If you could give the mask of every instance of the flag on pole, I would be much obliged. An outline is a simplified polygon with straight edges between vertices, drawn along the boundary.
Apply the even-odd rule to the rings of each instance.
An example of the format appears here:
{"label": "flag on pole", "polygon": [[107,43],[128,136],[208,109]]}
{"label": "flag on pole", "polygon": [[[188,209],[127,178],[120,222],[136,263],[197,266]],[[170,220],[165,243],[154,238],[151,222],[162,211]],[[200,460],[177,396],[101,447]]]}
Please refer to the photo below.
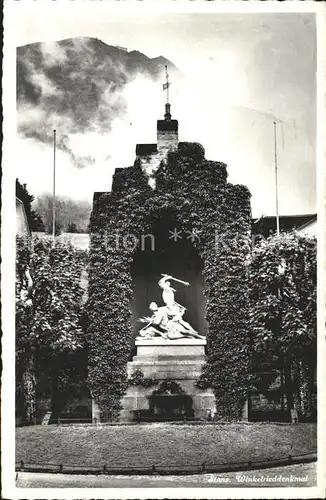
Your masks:
{"label": "flag on pole", "polygon": [[165,84],[164,82],[163,85],[163,91],[167,90],[167,103],[169,103],[169,85],[170,87],[169,77],[167,69],[167,66],[165,66],[166,80]]}

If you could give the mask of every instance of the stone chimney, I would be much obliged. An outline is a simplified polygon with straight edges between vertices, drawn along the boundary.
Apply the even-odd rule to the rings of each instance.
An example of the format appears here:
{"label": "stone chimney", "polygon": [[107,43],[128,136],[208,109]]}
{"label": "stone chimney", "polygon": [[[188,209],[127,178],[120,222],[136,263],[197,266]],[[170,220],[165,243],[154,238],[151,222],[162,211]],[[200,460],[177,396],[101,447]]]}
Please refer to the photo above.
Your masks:
{"label": "stone chimney", "polygon": [[171,119],[171,107],[170,103],[165,103],[165,111],[164,120],[157,120],[157,150],[159,155],[165,155],[168,151],[172,151],[177,149],[178,143],[178,120]]}

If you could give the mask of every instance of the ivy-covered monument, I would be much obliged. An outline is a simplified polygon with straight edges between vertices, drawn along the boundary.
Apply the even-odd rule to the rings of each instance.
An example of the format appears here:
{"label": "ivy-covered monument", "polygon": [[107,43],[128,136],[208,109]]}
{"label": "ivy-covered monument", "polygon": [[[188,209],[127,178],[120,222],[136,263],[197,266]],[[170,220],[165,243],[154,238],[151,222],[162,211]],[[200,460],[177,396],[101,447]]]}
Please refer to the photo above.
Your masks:
{"label": "ivy-covered monument", "polygon": [[[250,343],[248,328],[248,294],[245,262],[249,253],[251,215],[250,194],[246,187],[227,183],[227,168],[224,163],[206,160],[204,149],[199,143],[178,142],[178,121],[171,118],[170,104],[166,103],[164,119],[157,121],[157,144],[137,144],[134,166],[115,170],[111,192],[95,193],[90,226],[91,237],[89,274],[88,329],[87,337],[89,349],[88,382],[93,400],[93,420],[130,420],[141,414],[155,414],[174,407],[173,396],[178,396],[185,415],[203,418],[213,412],[220,418],[239,420],[246,417],[246,402],[251,380]],[[182,334],[173,338],[161,322],[156,330],[147,331],[158,310],[167,314],[167,321],[172,322]],[[168,275],[174,290],[162,295],[162,286],[157,286],[163,274]],[[168,295],[177,309],[173,314],[169,311]],[[144,317],[148,322],[144,333],[144,325],[139,320]],[[185,331],[189,327],[197,336]]]}

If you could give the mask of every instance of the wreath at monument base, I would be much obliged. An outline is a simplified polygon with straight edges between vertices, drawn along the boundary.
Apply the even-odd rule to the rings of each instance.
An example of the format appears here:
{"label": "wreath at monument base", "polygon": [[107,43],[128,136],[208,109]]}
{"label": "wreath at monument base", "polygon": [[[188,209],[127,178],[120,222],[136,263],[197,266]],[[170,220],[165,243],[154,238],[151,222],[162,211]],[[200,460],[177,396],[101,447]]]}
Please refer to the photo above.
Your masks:
{"label": "wreath at monument base", "polygon": [[158,389],[154,390],[150,396],[148,396],[150,407],[150,411],[153,415],[158,414],[162,416],[179,417],[193,417],[192,401],[192,397],[186,393],[178,383],[168,379],[161,382]]}
{"label": "wreath at monument base", "polygon": [[168,379],[162,381],[159,386],[154,392],[153,390],[152,396],[161,395],[185,395],[187,394],[178,383],[172,380]]}

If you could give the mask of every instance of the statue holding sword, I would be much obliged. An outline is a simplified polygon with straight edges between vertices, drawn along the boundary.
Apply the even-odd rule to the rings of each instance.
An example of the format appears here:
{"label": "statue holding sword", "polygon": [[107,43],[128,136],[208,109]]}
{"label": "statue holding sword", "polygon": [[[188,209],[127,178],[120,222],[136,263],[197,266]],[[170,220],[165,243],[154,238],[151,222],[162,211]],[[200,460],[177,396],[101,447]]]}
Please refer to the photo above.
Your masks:
{"label": "statue holding sword", "polygon": [[175,301],[174,295],[176,291],[171,285],[170,280],[174,280],[187,286],[191,286],[188,282],[180,280],[164,273],[158,283],[162,290],[162,298],[165,306],[159,307],[153,301],[150,305],[150,309],[153,313],[151,317],[141,318],[140,321],[148,323],[140,330],[139,335],[144,338],[151,338],[156,335],[159,335],[167,339],[173,339],[185,337],[205,338],[193,329],[189,323],[183,320],[183,315],[186,309],[185,307]]}

